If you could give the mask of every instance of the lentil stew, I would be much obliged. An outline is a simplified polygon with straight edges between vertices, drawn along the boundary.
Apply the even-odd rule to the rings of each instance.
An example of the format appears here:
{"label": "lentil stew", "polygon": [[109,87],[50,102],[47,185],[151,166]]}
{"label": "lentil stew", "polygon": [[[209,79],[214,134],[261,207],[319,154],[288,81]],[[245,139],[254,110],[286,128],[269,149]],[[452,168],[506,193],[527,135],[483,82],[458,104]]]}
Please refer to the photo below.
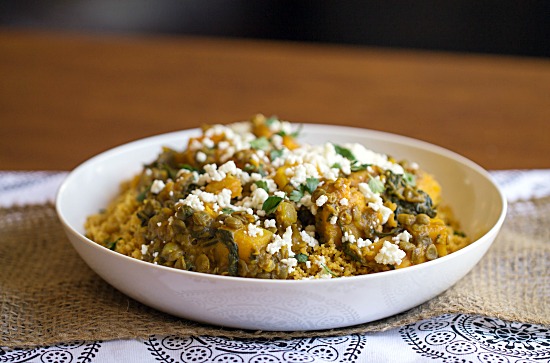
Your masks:
{"label": "lentil stew", "polygon": [[414,162],[396,161],[392,157],[369,150],[358,144],[335,144],[311,145],[299,143],[299,128],[277,118],[257,115],[247,122],[205,126],[201,136],[189,140],[185,149],[180,151],[165,147],[153,162],[144,166],[142,172],[122,184],[119,196],[104,210],[88,218],[85,225],[87,237],[105,247],[140,260],[174,268],[213,274],[270,279],[290,279],[329,278],[367,274],[403,268],[439,258],[464,247],[470,243],[447,207],[441,202],[441,187],[435,179]]}

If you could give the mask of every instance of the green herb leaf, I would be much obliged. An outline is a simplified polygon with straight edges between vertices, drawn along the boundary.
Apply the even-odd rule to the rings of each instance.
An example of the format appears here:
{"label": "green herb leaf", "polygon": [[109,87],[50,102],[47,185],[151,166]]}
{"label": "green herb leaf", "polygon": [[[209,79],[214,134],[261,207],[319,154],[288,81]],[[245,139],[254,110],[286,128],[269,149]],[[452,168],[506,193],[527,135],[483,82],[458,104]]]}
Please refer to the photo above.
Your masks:
{"label": "green herb leaf", "polygon": [[406,171],[403,175],[403,178],[404,182],[410,186],[415,187],[416,185],[416,177],[414,174],[407,172]]}
{"label": "green herb leaf", "polygon": [[273,125],[277,120],[278,122],[278,117],[276,116],[272,116],[268,118],[267,118],[265,122],[265,124],[269,126]]}
{"label": "green herb leaf", "polygon": [[255,185],[260,188],[264,189],[267,192],[269,192],[269,190],[267,182],[264,180],[257,180],[259,181],[255,181]]}
{"label": "green herb leaf", "polygon": [[308,261],[308,255],[301,253],[296,253],[294,257],[297,261],[301,263],[306,263],[304,262]]}
{"label": "green herb leaf", "polygon": [[258,173],[263,177],[264,177],[268,174],[265,171],[263,163],[262,165],[261,163],[258,167]]}
{"label": "green herb leaf", "polygon": [[143,191],[136,196],[136,200],[139,202],[143,202],[145,200],[147,193],[149,189],[148,187],[147,189]]}
{"label": "green herb leaf", "polygon": [[326,272],[332,275],[333,276],[337,277],[337,276],[329,267],[324,264],[321,264],[321,265],[325,271]]}
{"label": "green herb leaf", "polygon": [[372,176],[368,182],[369,187],[373,193],[380,193],[384,192],[385,188],[385,187],[381,180],[377,178],[372,178]]}
{"label": "green herb leaf", "polygon": [[111,250],[115,251],[117,243],[119,240],[122,240],[122,237],[119,237],[118,239],[113,242],[108,241],[105,241],[105,246]]}
{"label": "green herb leaf", "polygon": [[312,177],[310,177],[306,179],[305,189],[311,194],[315,191],[319,183],[319,179]]}
{"label": "green herb leaf", "polygon": [[371,165],[369,164],[365,164],[353,163],[355,164],[351,165],[351,168],[350,168],[352,172],[356,172],[358,171],[365,170]]}
{"label": "green herb leaf", "polygon": [[227,207],[226,207],[222,209],[222,213],[225,214],[230,214],[236,211],[231,208]]}
{"label": "green herb leaf", "polygon": [[461,237],[466,237],[466,234],[462,231],[457,230],[453,231],[453,234],[458,236]]}
{"label": "green herb leaf", "polygon": [[292,136],[294,138],[300,137],[299,136],[301,133],[303,128],[303,124],[299,124],[299,125],[296,131],[293,132],[289,135]]}
{"label": "green herb leaf", "polygon": [[330,167],[333,168],[341,169],[342,167],[340,163],[335,163]]}
{"label": "green herb leaf", "polygon": [[297,203],[300,202],[300,201],[304,195],[302,188],[298,189],[296,189],[292,191],[289,197],[290,200]]}
{"label": "green herb leaf", "polygon": [[180,169],[185,169],[191,171],[195,171],[200,172],[200,169],[194,167],[188,164],[182,164],[178,167],[180,167]]}
{"label": "green herb leaf", "polygon": [[283,198],[276,196],[269,196],[264,202],[262,206],[262,210],[263,210],[267,213],[265,214],[270,214],[274,212],[283,199]]}
{"label": "green herb leaf", "polygon": [[348,159],[348,160],[355,161],[356,159],[352,152],[348,149],[335,144],[333,144],[333,145],[335,149],[336,153]]}
{"label": "green herb leaf", "polygon": [[262,150],[266,150],[269,148],[270,144],[269,140],[265,137],[262,136],[251,141],[250,140],[250,144],[253,149]]}
{"label": "green herb leaf", "polygon": [[283,150],[281,149],[274,149],[270,151],[270,157],[271,161],[272,161],[282,156],[283,154]]}

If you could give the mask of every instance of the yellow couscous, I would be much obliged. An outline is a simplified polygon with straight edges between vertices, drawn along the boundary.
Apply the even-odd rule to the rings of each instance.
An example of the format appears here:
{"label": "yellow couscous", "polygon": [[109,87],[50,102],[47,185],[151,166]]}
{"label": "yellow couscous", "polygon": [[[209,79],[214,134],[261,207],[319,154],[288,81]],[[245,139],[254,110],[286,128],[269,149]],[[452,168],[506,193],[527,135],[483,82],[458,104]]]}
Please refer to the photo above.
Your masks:
{"label": "yellow couscous", "polygon": [[367,274],[408,267],[444,256],[466,246],[470,241],[460,230],[447,208],[441,208],[441,188],[437,181],[412,162],[398,162],[386,155],[377,153],[357,144],[332,144],[314,145],[300,144],[291,124],[276,118],[257,115],[247,122],[224,125],[204,126],[202,136],[189,139],[186,150],[181,151],[165,148],[152,163],[144,166],[140,174],[122,184],[120,195],[103,211],[88,218],[85,225],[87,236],[101,245],[137,259],[179,269],[214,274],[258,278],[287,279],[330,278]]}

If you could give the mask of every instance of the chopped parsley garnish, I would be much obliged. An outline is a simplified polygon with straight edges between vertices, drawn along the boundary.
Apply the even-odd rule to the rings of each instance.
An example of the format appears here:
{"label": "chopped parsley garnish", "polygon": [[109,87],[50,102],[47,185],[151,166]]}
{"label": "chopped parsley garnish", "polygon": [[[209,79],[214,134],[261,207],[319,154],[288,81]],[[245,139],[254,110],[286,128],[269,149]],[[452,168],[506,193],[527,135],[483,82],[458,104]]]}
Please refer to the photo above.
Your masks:
{"label": "chopped parsley garnish", "polygon": [[298,253],[293,257],[300,263],[306,263],[304,262],[308,261],[308,255],[302,253]]}
{"label": "chopped parsley garnish", "polygon": [[333,145],[335,149],[336,153],[346,158],[351,161],[356,161],[356,159],[352,152],[348,149],[335,144],[333,144]]}
{"label": "chopped parsley garnish", "polygon": [[315,191],[319,183],[319,179],[312,177],[310,177],[306,179],[305,189],[311,194]]}
{"label": "chopped parsley garnish", "polygon": [[283,199],[283,198],[276,196],[269,196],[264,202],[262,206],[262,210],[263,210],[267,213],[265,214],[270,214],[274,212]]}
{"label": "chopped parsley garnish", "polygon": [[298,189],[293,190],[290,194],[289,199],[292,201],[297,203],[300,202],[300,201],[304,195],[303,186],[299,186],[301,187]]}
{"label": "chopped parsley garnish", "polygon": [[352,172],[356,172],[358,171],[365,170],[372,164],[359,164],[356,160],[351,166],[350,168]]}
{"label": "chopped parsley garnish", "polygon": [[226,207],[222,209],[222,213],[225,214],[230,214],[236,211],[231,208],[227,207]]}
{"label": "chopped parsley garnish", "polygon": [[136,200],[139,202],[143,202],[145,200],[147,193],[149,189],[148,187],[147,189],[143,191],[136,196]]}
{"label": "chopped parsley garnish", "polygon": [[282,156],[283,154],[283,150],[281,149],[274,149],[270,151],[270,158],[272,161]]}
{"label": "chopped parsley garnish", "polygon": [[117,243],[119,240],[122,240],[122,237],[119,237],[118,239],[113,242],[108,241],[105,241],[105,246],[111,250],[115,251]]}
{"label": "chopped parsley garnish", "polygon": [[270,117],[265,120],[265,124],[269,126],[273,125],[274,123],[278,121],[278,117],[276,116],[272,116]]}
{"label": "chopped parsley garnish", "polygon": [[379,179],[370,177],[370,180],[368,181],[368,185],[372,192],[375,193],[380,193],[384,192],[385,188],[384,183]]}
{"label": "chopped parsley garnish", "polygon": [[192,166],[188,164],[182,164],[181,166],[180,164],[180,169],[187,169],[185,170],[200,172],[201,170]]}
{"label": "chopped parsley garnish", "polygon": [[264,165],[262,164],[261,163],[258,167],[258,173],[263,177],[267,176],[267,174],[264,168]]}
{"label": "chopped parsley garnish", "polygon": [[289,196],[289,199],[294,202],[299,203],[302,198],[303,198],[306,191],[310,194],[312,194],[316,189],[319,183],[319,178],[310,177],[306,179],[306,183],[305,184],[301,184],[298,188],[292,191]]}
{"label": "chopped parsley garnish", "polygon": [[259,188],[263,189],[267,192],[269,192],[269,190],[267,182],[264,180],[257,180],[259,181],[255,181],[255,185]]}
{"label": "chopped parsley garnish", "polygon": [[300,124],[297,129],[297,130],[288,134],[284,131],[280,131],[276,134],[283,137],[288,135],[294,138],[300,137],[299,136],[303,128],[303,124]]}
{"label": "chopped parsley garnish", "polygon": [[337,163],[334,163],[331,167],[331,168],[335,168],[340,169],[342,168],[341,164]]}
{"label": "chopped parsley garnish", "polygon": [[413,174],[408,172],[404,172],[403,177],[404,182],[410,186],[415,187],[416,185],[416,176]]}
{"label": "chopped parsley garnish", "polygon": [[267,138],[262,136],[251,141],[250,140],[250,145],[253,149],[260,150],[266,150],[269,148],[270,144],[269,140]]}
{"label": "chopped parsley garnish", "polygon": [[337,276],[329,267],[324,264],[321,263],[321,265],[325,272],[331,274],[333,276],[337,277]]}

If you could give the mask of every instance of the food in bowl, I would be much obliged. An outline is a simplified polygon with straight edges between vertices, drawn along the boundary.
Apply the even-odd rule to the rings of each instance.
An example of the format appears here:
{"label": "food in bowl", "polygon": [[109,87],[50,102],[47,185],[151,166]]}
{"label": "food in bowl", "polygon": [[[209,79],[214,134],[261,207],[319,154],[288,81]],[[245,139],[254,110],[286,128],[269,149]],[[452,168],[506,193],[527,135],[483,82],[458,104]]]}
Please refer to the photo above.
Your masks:
{"label": "food in bowl", "polygon": [[373,151],[360,144],[300,144],[291,124],[276,118],[256,115],[248,122],[203,127],[202,136],[189,138],[186,149],[180,151],[165,147],[154,161],[144,166],[142,172],[122,184],[120,194],[106,209],[88,218],[85,224],[86,235],[98,244],[140,260],[179,269],[213,274],[268,279],[319,279],[370,274],[416,265],[442,257],[468,245],[471,241],[460,229],[450,210],[441,199],[441,188],[437,180],[412,161],[396,161],[390,156]]}

